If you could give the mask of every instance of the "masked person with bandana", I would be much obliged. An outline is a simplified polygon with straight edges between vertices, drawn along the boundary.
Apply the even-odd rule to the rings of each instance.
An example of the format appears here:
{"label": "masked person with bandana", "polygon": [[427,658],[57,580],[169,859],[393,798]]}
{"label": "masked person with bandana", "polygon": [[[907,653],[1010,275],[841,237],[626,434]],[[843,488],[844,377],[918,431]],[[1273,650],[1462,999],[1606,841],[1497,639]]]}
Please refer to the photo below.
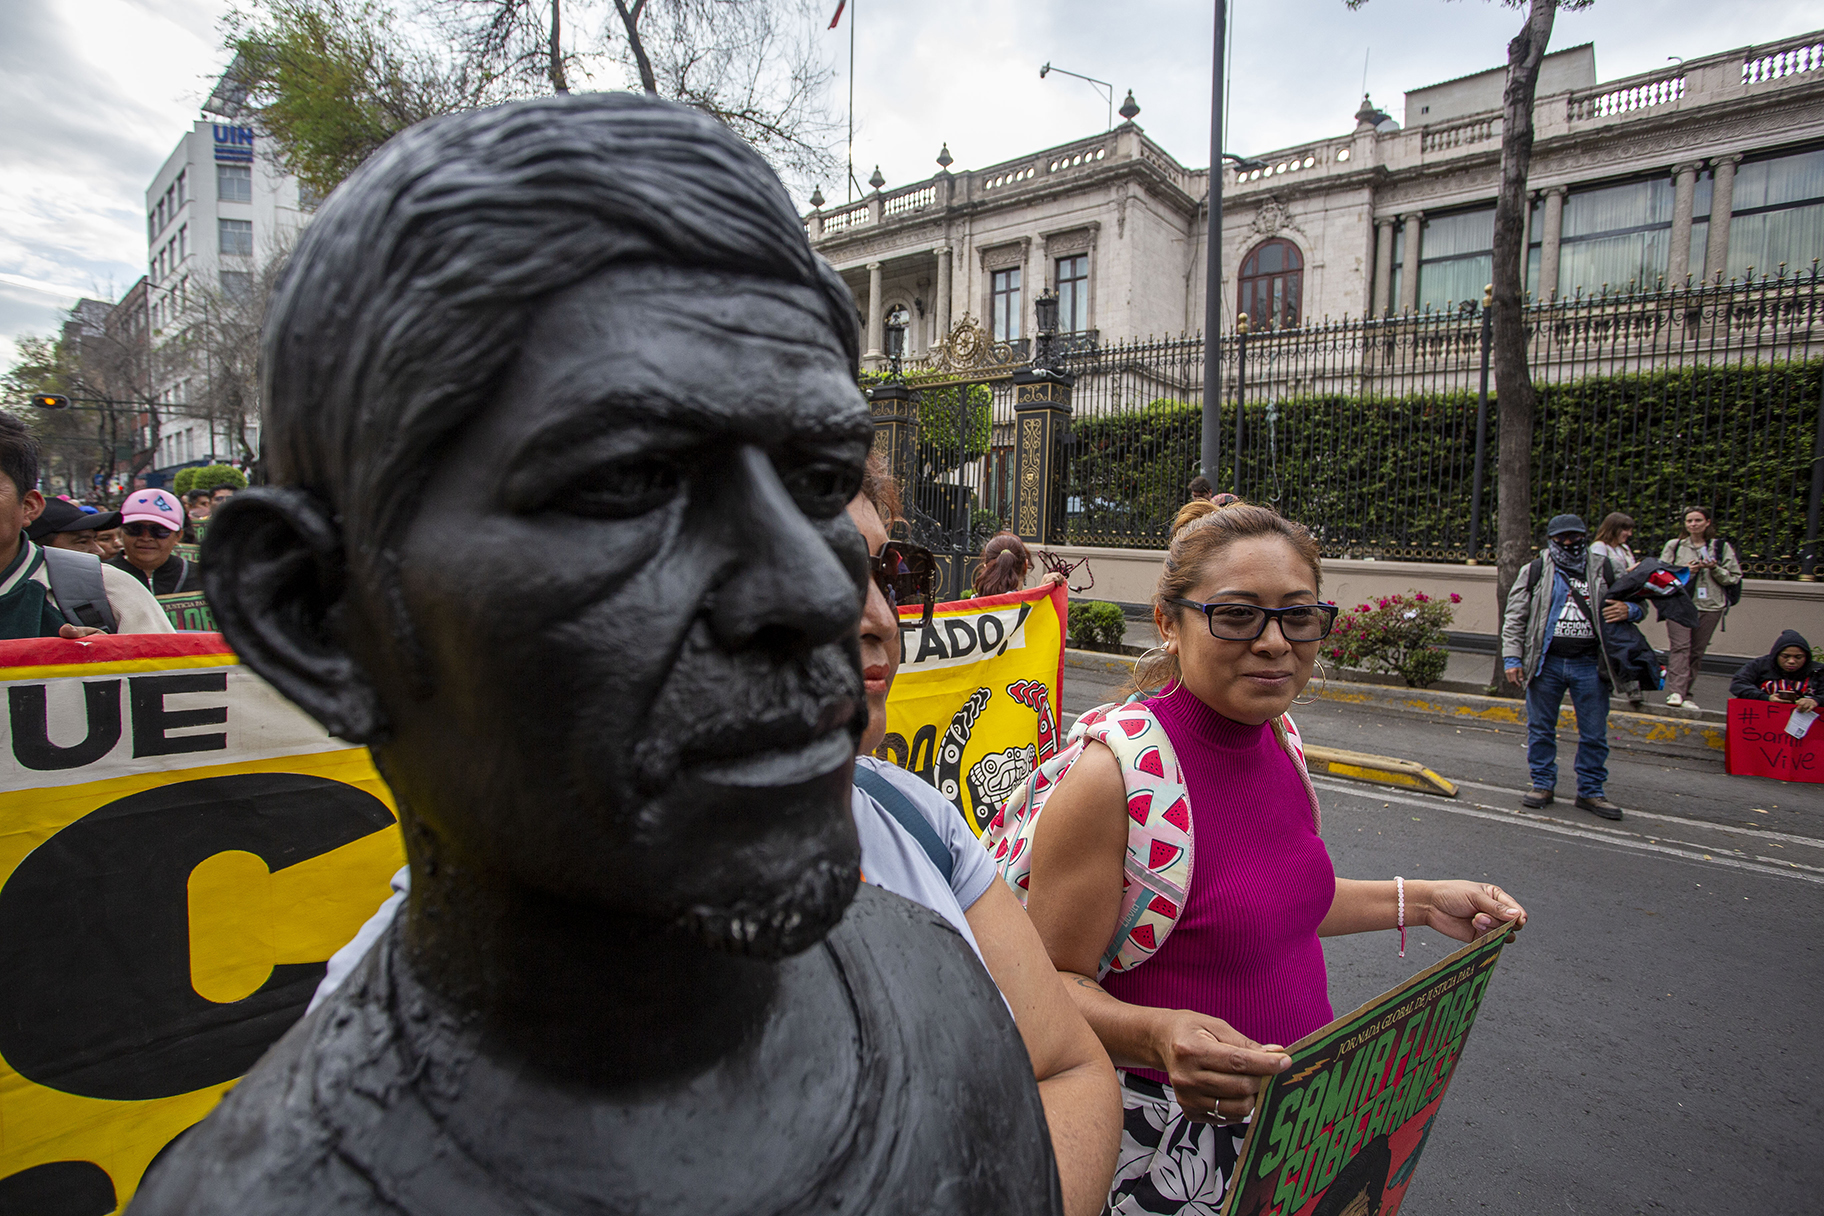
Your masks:
{"label": "masked person with bandana", "polygon": [[1624,811],[1605,797],[1607,751],[1606,726],[1611,694],[1617,683],[1598,620],[1610,623],[1640,620],[1646,610],[1640,605],[1607,600],[1617,572],[1609,558],[1588,552],[1586,525],[1577,515],[1558,515],[1547,526],[1548,552],[1522,569],[1509,592],[1501,633],[1506,679],[1526,691],[1528,726],[1527,758],[1533,784],[1522,804],[1535,810],[1553,802],[1557,775],[1556,730],[1562,699],[1569,692],[1580,733],[1575,765],[1577,784],[1576,806],[1606,819],[1621,820]]}

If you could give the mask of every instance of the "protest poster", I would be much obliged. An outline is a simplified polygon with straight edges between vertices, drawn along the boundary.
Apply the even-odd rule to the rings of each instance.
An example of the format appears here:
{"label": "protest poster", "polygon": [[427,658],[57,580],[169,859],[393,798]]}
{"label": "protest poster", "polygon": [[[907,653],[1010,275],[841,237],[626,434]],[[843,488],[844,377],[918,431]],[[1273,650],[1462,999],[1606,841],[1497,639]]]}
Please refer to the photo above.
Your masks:
{"label": "protest poster", "polygon": [[193,591],[155,596],[174,628],[180,631],[203,632],[215,632],[217,627],[203,591]]}
{"label": "protest poster", "polygon": [[181,542],[174,547],[174,552],[185,560],[193,564],[200,563],[200,543]]}
{"label": "protest poster", "polygon": [[0,1211],[109,1213],[125,1206],[150,1162],[175,1136],[207,1114],[242,1073],[301,1016],[329,958],[387,898],[389,877],[404,861],[391,798],[365,750],[334,738],[240,663],[217,634],[156,634],[0,642],[0,683],[5,695],[0,744]]}
{"label": "protest poster", "polygon": [[1728,774],[1768,777],[1786,781],[1824,783],[1824,727],[1811,722],[1800,738],[1786,730],[1795,708],[1792,704],[1733,697],[1728,702],[1725,741],[1725,769]]}
{"label": "protest poster", "polygon": [[938,604],[929,625],[922,624],[923,605],[901,609],[902,662],[888,698],[886,739],[875,754],[921,776],[955,804],[978,836],[1016,786],[1058,747],[1067,589],[1054,585],[996,596]]}
{"label": "protest poster", "polygon": [[1362,1212],[1393,1216],[1401,1206],[1502,949],[1515,930],[1504,924],[1404,983],[1292,1045],[1290,1067],[1266,1082],[1224,1200],[1223,1216],[1342,1216]]}

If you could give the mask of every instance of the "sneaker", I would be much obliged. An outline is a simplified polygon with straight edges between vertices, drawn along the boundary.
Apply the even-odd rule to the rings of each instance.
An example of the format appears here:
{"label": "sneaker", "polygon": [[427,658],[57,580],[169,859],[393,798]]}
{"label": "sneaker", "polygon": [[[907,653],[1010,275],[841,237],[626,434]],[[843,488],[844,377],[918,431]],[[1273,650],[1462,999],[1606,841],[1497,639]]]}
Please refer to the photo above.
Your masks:
{"label": "sneaker", "polygon": [[1621,820],[1624,814],[1623,809],[1602,796],[1590,797],[1579,796],[1574,803],[1578,809],[1588,811],[1608,820]]}
{"label": "sneaker", "polygon": [[1696,711],[1701,711],[1701,706],[1695,700],[1685,699],[1682,703],[1682,707]]}
{"label": "sneaker", "polygon": [[1533,809],[1539,809],[1553,802],[1554,793],[1551,789],[1537,788],[1532,788],[1522,799],[1523,806]]}
{"label": "sneaker", "polygon": [[1665,702],[1668,706],[1675,707],[1679,707],[1685,703],[1682,695],[1676,692],[1672,692],[1667,695]]}

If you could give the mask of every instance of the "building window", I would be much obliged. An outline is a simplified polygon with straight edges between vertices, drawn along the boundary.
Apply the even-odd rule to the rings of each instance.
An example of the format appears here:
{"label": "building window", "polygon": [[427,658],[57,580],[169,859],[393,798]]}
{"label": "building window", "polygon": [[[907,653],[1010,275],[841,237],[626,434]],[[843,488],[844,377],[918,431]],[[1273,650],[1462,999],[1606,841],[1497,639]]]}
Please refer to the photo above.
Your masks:
{"label": "building window", "polygon": [[219,272],[222,295],[232,302],[244,301],[251,292],[252,274],[245,271],[223,270]]}
{"label": "building window", "polygon": [[1756,274],[1776,274],[1782,262],[1790,271],[1809,266],[1814,258],[1824,258],[1824,149],[1788,156],[1740,164],[1735,175],[1726,276],[1745,277],[1751,267]]}
{"label": "building window", "polygon": [[188,258],[188,225],[180,226],[177,239],[178,247],[178,258],[180,262]]}
{"label": "building window", "polygon": [[991,272],[990,318],[992,339],[999,341],[1014,341],[1022,337],[1022,312],[1021,267],[1013,267]]}
{"label": "building window", "polygon": [[1088,254],[1079,254],[1055,259],[1057,289],[1059,298],[1059,324],[1061,332],[1078,333],[1089,329]]}
{"label": "building window", "polygon": [[216,167],[218,200],[225,202],[251,202],[251,165],[219,164]]}
{"label": "building window", "polygon": [[174,187],[177,205],[181,207],[187,200],[187,169],[180,171]]}
{"label": "building window", "polygon": [[225,219],[218,219],[220,254],[227,255],[252,256],[253,250],[252,221]]}
{"label": "building window", "polygon": [[1573,294],[1581,287],[1588,295],[1604,290],[1625,290],[1631,283],[1638,289],[1654,288],[1667,269],[1674,188],[1670,179],[1660,178],[1576,192],[1565,198],[1558,280],[1560,295]]}
{"label": "building window", "polygon": [[1491,277],[1494,209],[1490,207],[1426,219],[1422,227],[1417,307],[1438,309],[1467,300],[1479,301]]}
{"label": "building window", "polygon": [[1238,313],[1246,313],[1253,331],[1294,327],[1299,324],[1302,289],[1302,258],[1296,246],[1287,240],[1275,238],[1263,242],[1248,253],[1242,261],[1239,279]]}

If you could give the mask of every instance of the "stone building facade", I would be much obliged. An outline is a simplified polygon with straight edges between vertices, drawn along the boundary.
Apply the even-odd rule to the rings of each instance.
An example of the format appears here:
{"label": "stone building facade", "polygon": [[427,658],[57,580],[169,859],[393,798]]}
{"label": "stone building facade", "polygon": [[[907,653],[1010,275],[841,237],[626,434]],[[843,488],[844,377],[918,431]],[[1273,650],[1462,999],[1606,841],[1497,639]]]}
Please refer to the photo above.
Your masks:
{"label": "stone building facade", "polygon": [[[1598,84],[1593,46],[1574,47],[1546,57],[1535,106],[1536,141],[1529,180],[1528,287],[1539,298],[1713,278],[1798,270],[1824,254],[1824,37],[1821,33],[1724,52],[1630,78]],[[865,320],[865,362],[878,367],[896,343],[916,363],[965,315],[1016,344],[1031,336],[1038,289],[1060,292],[1063,329],[1104,341],[1201,330],[1208,171],[1185,167],[1131,119],[1107,133],[976,170],[951,173],[946,150],[934,178],[805,217],[814,245],[848,280]],[[1403,125],[1364,100],[1352,131],[1258,156],[1259,166],[1224,170],[1224,329],[1245,311],[1257,329],[1335,317],[1440,309],[1478,296],[1489,275],[1505,69],[1497,68],[1408,92]]]}

